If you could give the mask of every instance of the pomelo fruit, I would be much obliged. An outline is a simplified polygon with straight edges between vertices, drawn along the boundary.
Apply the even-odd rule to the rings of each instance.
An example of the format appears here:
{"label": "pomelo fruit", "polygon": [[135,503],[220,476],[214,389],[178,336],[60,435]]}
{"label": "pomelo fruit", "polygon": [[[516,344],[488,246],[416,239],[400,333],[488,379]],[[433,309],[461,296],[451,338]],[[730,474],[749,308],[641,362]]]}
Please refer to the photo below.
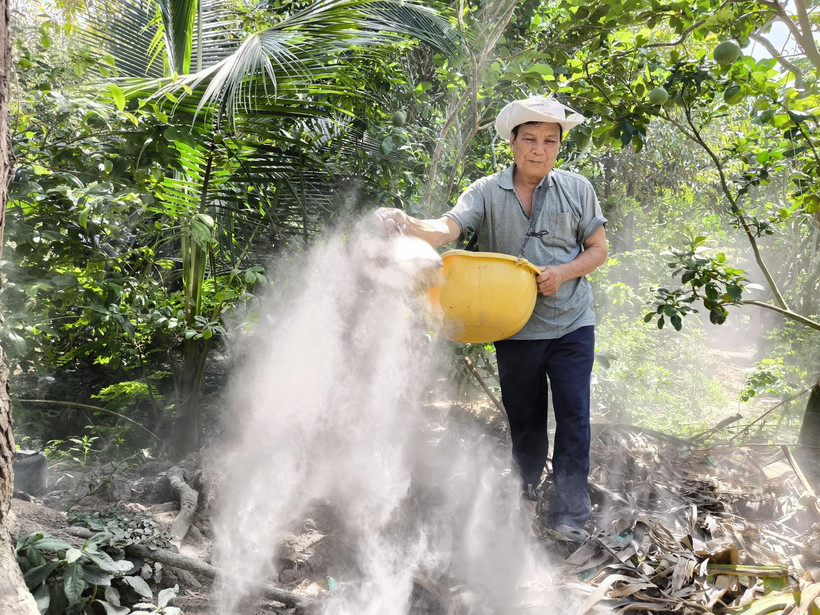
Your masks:
{"label": "pomelo fruit", "polygon": [[406,112],[402,110],[398,110],[392,114],[391,122],[396,126],[403,126],[406,122]]}
{"label": "pomelo fruit", "polygon": [[722,42],[716,46],[713,52],[713,56],[715,60],[719,65],[726,66],[733,64],[741,55],[741,50],[739,44],[732,40],[728,40]]}
{"label": "pomelo fruit", "polygon": [[649,92],[648,99],[650,104],[658,106],[664,105],[669,99],[669,95],[666,89],[659,86],[654,88]]}

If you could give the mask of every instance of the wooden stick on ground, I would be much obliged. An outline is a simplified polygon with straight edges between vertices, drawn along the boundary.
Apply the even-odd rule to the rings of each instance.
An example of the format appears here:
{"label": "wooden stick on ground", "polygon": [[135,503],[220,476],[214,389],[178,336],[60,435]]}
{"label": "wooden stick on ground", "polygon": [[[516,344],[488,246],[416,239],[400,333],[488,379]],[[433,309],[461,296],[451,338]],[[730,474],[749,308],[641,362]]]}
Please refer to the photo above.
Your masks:
{"label": "wooden stick on ground", "polygon": [[813,500],[811,507],[816,517],[820,518],[820,505],[810,483],[806,478],[788,446],[783,446],[782,449],[787,459],[794,470],[797,477],[802,484],[806,492],[806,495]]}

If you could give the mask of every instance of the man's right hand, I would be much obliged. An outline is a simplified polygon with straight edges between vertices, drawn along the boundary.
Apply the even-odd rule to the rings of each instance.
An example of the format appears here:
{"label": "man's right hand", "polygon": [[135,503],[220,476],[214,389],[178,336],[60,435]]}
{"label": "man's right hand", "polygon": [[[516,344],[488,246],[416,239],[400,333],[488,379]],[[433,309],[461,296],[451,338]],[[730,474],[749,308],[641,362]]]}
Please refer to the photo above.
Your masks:
{"label": "man's right hand", "polygon": [[457,222],[452,218],[446,215],[440,217],[436,219],[418,219],[410,216],[400,209],[392,208],[378,208],[374,213],[375,226],[383,232],[387,237],[394,237],[404,235],[421,239],[434,247],[442,246],[455,240],[460,236],[461,230]]}
{"label": "man's right hand", "polygon": [[388,237],[392,237],[404,234],[407,228],[407,215],[402,211],[396,208],[386,208],[382,207],[375,210],[374,215],[377,219],[381,229]]}

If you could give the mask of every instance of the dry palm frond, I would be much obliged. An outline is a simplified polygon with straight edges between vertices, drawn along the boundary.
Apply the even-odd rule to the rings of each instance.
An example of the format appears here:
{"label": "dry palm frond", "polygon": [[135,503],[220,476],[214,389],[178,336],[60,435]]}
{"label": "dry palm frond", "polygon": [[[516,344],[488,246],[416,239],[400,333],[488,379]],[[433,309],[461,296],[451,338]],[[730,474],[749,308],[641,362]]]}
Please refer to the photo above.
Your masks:
{"label": "dry palm frond", "polygon": [[729,447],[698,448],[690,442],[643,430],[612,426],[601,431],[592,443],[590,489],[594,505],[592,538],[562,562],[565,574],[583,577],[593,588],[578,611],[580,615],[601,604],[618,613],[771,613],[791,609],[791,614],[820,612],[815,604],[820,592],[814,576],[820,568],[820,533],[816,525],[818,510],[816,497],[787,450]]}

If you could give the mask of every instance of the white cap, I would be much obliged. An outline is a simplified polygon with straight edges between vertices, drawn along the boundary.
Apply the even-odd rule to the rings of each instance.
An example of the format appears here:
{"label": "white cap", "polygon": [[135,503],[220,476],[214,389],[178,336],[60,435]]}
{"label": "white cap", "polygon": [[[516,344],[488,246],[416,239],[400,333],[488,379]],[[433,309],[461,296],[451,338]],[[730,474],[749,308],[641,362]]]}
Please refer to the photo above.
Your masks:
{"label": "white cap", "polygon": [[538,96],[526,99],[514,101],[507,104],[498,115],[495,122],[495,127],[499,135],[506,140],[511,139],[513,128],[527,122],[548,122],[560,124],[565,132],[584,121],[585,117],[551,97],[544,97]]}

